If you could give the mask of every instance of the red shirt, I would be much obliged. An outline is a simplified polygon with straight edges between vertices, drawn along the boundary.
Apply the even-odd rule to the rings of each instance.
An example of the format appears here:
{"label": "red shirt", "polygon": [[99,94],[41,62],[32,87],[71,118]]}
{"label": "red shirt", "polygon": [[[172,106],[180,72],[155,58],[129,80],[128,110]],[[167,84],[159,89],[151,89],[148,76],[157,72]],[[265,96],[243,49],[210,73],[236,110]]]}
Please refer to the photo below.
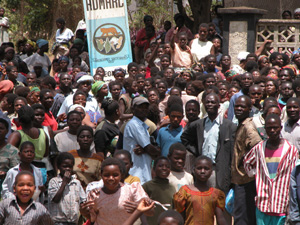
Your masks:
{"label": "red shirt", "polygon": [[49,126],[51,127],[53,131],[57,130],[58,126],[58,124],[56,120],[51,111],[47,112],[45,112],[45,118],[43,123],[41,124],[44,126]]}

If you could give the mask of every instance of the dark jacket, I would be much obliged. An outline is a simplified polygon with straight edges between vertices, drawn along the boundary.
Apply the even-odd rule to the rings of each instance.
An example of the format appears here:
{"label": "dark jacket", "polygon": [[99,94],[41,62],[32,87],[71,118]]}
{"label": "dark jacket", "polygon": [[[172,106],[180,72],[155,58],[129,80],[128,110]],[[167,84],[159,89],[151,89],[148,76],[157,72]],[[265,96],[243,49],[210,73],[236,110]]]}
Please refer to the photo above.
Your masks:
{"label": "dark jacket", "polygon": [[[235,134],[237,126],[229,120],[221,117],[220,124],[219,133],[219,137],[216,155],[215,161],[216,165],[216,187],[225,192],[226,195],[229,190],[231,183],[231,163],[234,144]],[[202,155],[202,148],[204,141],[204,126],[206,118],[192,122],[187,129],[183,133],[181,137],[182,142],[186,147],[188,151],[189,151],[197,157]]]}

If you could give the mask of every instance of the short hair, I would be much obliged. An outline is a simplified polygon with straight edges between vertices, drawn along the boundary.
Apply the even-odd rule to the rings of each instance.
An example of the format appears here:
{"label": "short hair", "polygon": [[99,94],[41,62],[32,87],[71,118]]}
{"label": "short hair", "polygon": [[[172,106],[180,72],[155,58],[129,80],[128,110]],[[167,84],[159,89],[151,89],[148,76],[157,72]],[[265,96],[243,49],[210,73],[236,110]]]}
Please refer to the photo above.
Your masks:
{"label": "short hair", "polygon": [[129,151],[125,150],[121,149],[123,150],[118,150],[114,152],[114,157],[118,156],[119,155],[125,155],[129,160],[131,164],[132,162],[132,157]]}
{"label": "short hair", "polygon": [[270,108],[276,108],[280,110],[279,106],[277,105],[272,104],[272,105],[267,106],[263,111],[263,115],[265,116],[268,112]]}
{"label": "short hair", "polygon": [[218,105],[219,103],[220,105],[220,99],[219,95],[213,92],[208,94],[205,96],[205,100],[208,96],[212,96],[216,97]]}
{"label": "short hair", "polygon": [[106,98],[102,101],[101,106],[101,108],[104,109],[105,115],[113,115],[115,114],[117,109],[119,109],[119,105],[118,102],[110,98]]}
{"label": "short hair", "polygon": [[237,102],[238,99],[242,99],[242,98],[246,99],[246,103],[249,108],[251,108],[252,105],[250,97],[246,95],[243,95],[239,96],[236,100]]}
{"label": "short hair", "polygon": [[246,56],[246,60],[251,57],[254,57],[256,62],[258,61],[258,56],[254,53],[250,53]]}
{"label": "short hair", "polygon": [[33,179],[34,185],[35,183],[34,175],[29,171],[22,170],[24,171],[20,171],[15,178],[14,185],[15,186],[16,186],[20,177],[24,175],[28,175],[32,177]]}
{"label": "short hair", "polygon": [[67,114],[67,121],[68,121],[71,115],[74,114],[79,115],[82,121],[82,119],[83,119],[80,112],[74,110],[70,112]]}
{"label": "short hair", "polygon": [[168,98],[167,104],[167,108],[171,107],[173,104],[181,104],[179,105],[183,106],[183,102],[181,98],[178,96],[173,96],[175,95],[171,96]]}
{"label": "short hair", "polygon": [[265,127],[267,122],[267,121],[271,119],[275,119],[277,122],[278,120],[281,126],[281,120],[279,116],[275,114],[271,114],[269,115],[265,118]]}
{"label": "short hair", "polygon": [[136,67],[138,70],[138,64],[134,62],[130,62],[132,63],[129,63],[127,67],[128,71],[133,67]]}
{"label": "short hair", "polygon": [[181,77],[176,77],[174,83],[174,87],[179,87],[181,90],[182,92],[186,87],[186,85],[187,83],[185,79]]}
{"label": "short hair", "polygon": [[162,221],[164,219],[169,217],[175,219],[178,223],[178,225],[184,225],[184,220],[181,214],[178,212],[174,210],[168,210],[163,212],[159,215],[158,220],[157,224],[158,223],[159,225]]}
{"label": "short hair", "polygon": [[73,164],[75,163],[75,160],[73,155],[68,152],[62,152],[61,154],[60,152],[56,160],[57,166],[58,167],[61,165],[64,160],[72,160]]}
{"label": "short hair", "polygon": [[86,97],[87,99],[87,94],[84,92],[80,90],[78,90],[74,93],[73,98],[73,104],[75,100],[75,99],[78,95],[82,95]]}
{"label": "short hair", "polygon": [[135,80],[137,80],[139,78],[145,79],[145,76],[142,74],[138,74],[135,76]]}
{"label": "short hair", "polygon": [[170,92],[169,90],[169,95],[171,95],[171,92],[174,90],[178,90],[181,97],[182,94],[181,93],[182,89],[179,87],[173,86],[175,87],[171,88]]}
{"label": "short hair", "polygon": [[59,23],[65,25],[65,21],[64,18],[58,18],[56,21],[56,23]]}
{"label": "short hair", "polygon": [[265,83],[269,82],[270,80],[274,85],[277,90],[278,90],[279,86],[278,81],[273,79],[274,78],[268,77],[267,76]]}
{"label": "short hair", "polygon": [[170,163],[169,159],[167,157],[163,156],[160,156],[154,160],[153,169],[155,170],[156,167],[159,162],[159,161],[164,160],[168,161]]}
{"label": "short hair", "polygon": [[211,73],[207,73],[209,74],[205,74],[203,77],[203,84],[205,84],[207,80],[207,79],[212,78],[214,78],[216,80],[213,74]]}
{"label": "short hair", "polygon": [[113,86],[118,85],[119,85],[122,90],[123,85],[118,81],[111,81],[109,84],[109,90],[111,91]]}
{"label": "short hair", "polygon": [[31,104],[31,108],[35,111],[37,109],[41,109],[45,111],[45,108],[42,104],[36,103],[32,105]]}
{"label": "short hair", "polygon": [[295,93],[298,86],[300,89],[300,78],[295,79],[292,83],[292,87],[294,91]]}
{"label": "short hair", "polygon": [[34,119],[34,110],[29,106],[25,105],[21,107],[18,111],[18,116],[20,123],[28,124],[32,122]]}
{"label": "short hair", "polygon": [[212,166],[213,164],[213,163],[212,159],[204,155],[200,155],[202,156],[198,156],[195,160],[193,168],[194,167],[195,168],[196,163],[201,160],[207,160]]}
{"label": "short hair", "polygon": [[144,20],[145,23],[147,21],[145,20],[151,19],[153,22],[153,17],[149,15],[145,15],[143,20]]}
{"label": "short hair", "polygon": [[255,61],[250,60],[252,61],[248,61],[245,66],[245,70],[248,72],[252,72],[252,70],[260,68],[259,67],[259,66],[257,62]]}
{"label": "short hair", "polygon": [[158,90],[154,87],[150,88],[149,88],[146,93],[147,97],[149,96],[149,92],[154,91],[157,95],[158,97],[159,95]]}
{"label": "short hair", "polygon": [[126,168],[124,162],[116,158],[106,158],[101,164],[101,174],[102,174],[105,167],[107,166],[114,165],[118,166],[122,177],[125,176],[126,172]]}
{"label": "short hair", "polygon": [[0,117],[0,122],[2,125],[3,123],[5,127],[8,131],[9,127],[9,122],[5,119]]}
{"label": "short hair", "polygon": [[17,68],[18,70],[17,66],[6,66],[6,71],[7,73],[11,72],[13,68]]}
{"label": "short hair", "polygon": [[131,87],[133,82],[135,82],[135,80],[134,79],[129,77],[129,78],[124,79],[123,84],[123,85],[126,90]]}
{"label": "short hair", "polygon": [[26,141],[22,143],[19,148],[21,153],[26,146],[30,146],[33,147],[34,151],[35,149],[35,148],[34,144],[30,141]]}
{"label": "short hair", "polygon": [[14,103],[15,105],[16,101],[21,100],[25,103],[26,106],[28,104],[26,99],[23,97],[19,96],[15,98]]}
{"label": "short hair", "polygon": [[168,109],[168,113],[170,116],[171,112],[179,112],[183,114],[183,106],[179,104],[172,104]]}
{"label": "short hair", "polygon": [[90,126],[84,125],[82,125],[78,128],[77,133],[77,137],[79,137],[81,133],[81,132],[86,130],[90,132],[92,137],[94,137],[94,133],[92,128]]}
{"label": "short hair", "polygon": [[[161,55],[160,59],[162,60],[164,58],[168,58],[170,62],[170,56],[168,54],[164,54],[162,55]],[[173,68],[173,70],[174,70],[174,69]]]}
{"label": "short hair", "polygon": [[50,76],[47,76],[43,78],[41,83],[46,84],[50,84],[51,88],[54,89],[56,88],[56,82],[54,78]]}
{"label": "short hair", "polygon": [[170,146],[168,155],[171,156],[175,150],[183,151],[185,152],[187,151],[185,146],[181,143],[177,142],[178,143],[175,143]]}
{"label": "short hair", "polygon": [[198,101],[193,99],[188,101],[187,100],[185,107],[186,110],[188,104],[195,104],[198,111],[200,111],[200,105]]}
{"label": "short hair", "polygon": [[202,29],[202,27],[207,29],[208,31],[209,27],[207,23],[201,23],[199,26],[199,31],[201,27]]}
{"label": "short hair", "polygon": [[274,52],[270,55],[269,59],[272,64],[272,60],[275,60],[277,57],[278,56],[282,54],[278,52]]}
{"label": "short hair", "polygon": [[4,96],[5,97],[7,98],[7,103],[10,104],[14,105],[14,103],[15,99],[19,96],[18,95],[11,93],[9,93]]}
{"label": "short hair", "polygon": [[204,62],[207,63],[209,58],[214,58],[216,61],[216,56],[211,54],[207,55],[204,59]]}
{"label": "short hair", "polygon": [[292,97],[288,99],[286,104],[287,104],[292,101],[295,101],[300,107],[300,99],[299,99],[296,97]]}
{"label": "short hair", "polygon": [[40,100],[42,101],[44,99],[44,95],[49,92],[50,93],[51,93],[53,92],[49,89],[42,89],[40,92]]}

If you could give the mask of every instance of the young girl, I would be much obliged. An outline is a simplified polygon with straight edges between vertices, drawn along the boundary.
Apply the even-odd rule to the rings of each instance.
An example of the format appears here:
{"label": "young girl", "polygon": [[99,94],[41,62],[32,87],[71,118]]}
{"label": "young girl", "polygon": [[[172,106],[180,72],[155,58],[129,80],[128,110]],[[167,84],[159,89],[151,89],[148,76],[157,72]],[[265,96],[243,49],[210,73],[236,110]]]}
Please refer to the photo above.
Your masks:
{"label": "young girl", "polygon": [[134,182],[133,184],[129,185],[125,185],[119,181],[121,181],[122,176],[125,176],[126,171],[124,163],[118,159],[114,158],[108,158],[103,161],[101,168],[101,174],[104,185],[104,187],[90,193],[88,197],[89,201],[94,199],[94,205],[90,212],[91,222],[94,222],[94,225],[112,225],[123,224],[130,215],[126,210],[124,206],[125,202],[129,201],[137,203],[143,198],[148,198],[146,193],[138,182]]}
{"label": "young girl", "polygon": [[225,194],[218,189],[208,186],[207,182],[212,173],[212,166],[213,164],[211,159],[205,156],[199,156],[195,161],[194,167],[193,171],[195,179],[195,183],[192,185],[186,185],[180,188],[180,190],[174,195],[173,199],[174,203],[174,207],[177,211],[181,213],[185,220],[186,225],[198,224],[213,225],[214,223],[214,216],[216,216],[217,222],[220,225],[226,224],[226,222],[223,213],[225,205]]}

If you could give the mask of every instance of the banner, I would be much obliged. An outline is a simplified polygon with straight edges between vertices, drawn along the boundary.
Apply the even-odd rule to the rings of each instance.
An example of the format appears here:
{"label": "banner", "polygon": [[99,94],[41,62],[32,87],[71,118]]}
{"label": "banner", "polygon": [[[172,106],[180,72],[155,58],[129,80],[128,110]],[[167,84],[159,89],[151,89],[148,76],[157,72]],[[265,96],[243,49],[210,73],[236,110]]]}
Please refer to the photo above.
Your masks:
{"label": "banner", "polygon": [[97,67],[103,67],[106,72],[105,81],[109,81],[114,79],[112,72],[116,67],[121,67],[127,70],[127,66],[132,60],[131,44],[128,23],[126,0],[83,0],[85,15],[89,53],[90,67],[91,73],[93,76]]}

